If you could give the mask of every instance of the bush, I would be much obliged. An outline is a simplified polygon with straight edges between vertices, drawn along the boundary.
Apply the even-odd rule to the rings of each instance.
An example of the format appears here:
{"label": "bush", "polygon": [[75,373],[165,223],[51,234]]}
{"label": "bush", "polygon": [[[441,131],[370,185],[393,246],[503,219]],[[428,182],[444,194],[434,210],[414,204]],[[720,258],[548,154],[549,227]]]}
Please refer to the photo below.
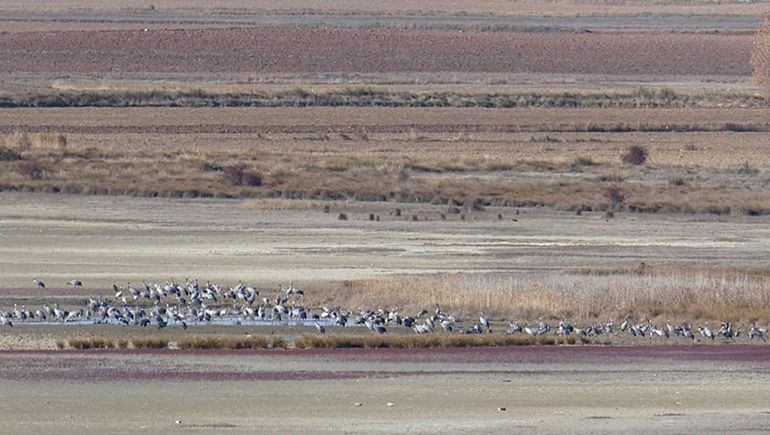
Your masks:
{"label": "bush", "polygon": [[580,156],[575,159],[574,164],[576,166],[590,166],[595,165],[595,163],[591,157],[589,156]]}
{"label": "bush", "polygon": [[137,349],[163,349],[168,347],[169,343],[169,339],[165,338],[157,337],[146,337],[144,338],[135,338],[130,341],[133,347]]}
{"label": "bush", "polygon": [[619,186],[611,186],[604,189],[604,196],[613,204],[619,204],[626,200],[627,196],[627,192]]}
{"label": "bush", "polygon": [[621,157],[621,160],[625,163],[633,165],[640,165],[645,163],[648,157],[648,154],[645,148],[638,145],[631,145]]}
{"label": "bush", "polygon": [[84,350],[93,349],[105,349],[114,348],[115,346],[112,340],[107,338],[99,337],[91,337],[89,338],[75,338],[68,340],[69,346],[74,349]]}
{"label": "bush", "polygon": [[199,336],[195,337],[187,337],[183,338],[178,341],[178,348],[183,349],[232,349],[236,350],[245,349],[258,349],[286,347],[282,339],[277,339],[269,340],[264,337],[260,336],[232,337],[226,336]]}
{"label": "bush", "polygon": [[16,161],[22,159],[21,154],[16,151],[10,148],[5,148],[7,147],[0,146],[0,161]]}
{"label": "bush", "polygon": [[32,160],[23,162],[19,165],[17,169],[19,174],[20,174],[26,178],[34,180],[39,180],[44,178],[45,172],[47,172],[47,168],[42,162]]}
{"label": "bush", "polygon": [[259,172],[247,170],[245,164],[235,164],[237,165],[232,165],[222,168],[222,180],[227,184],[233,186],[249,186],[254,187],[262,185],[262,176]]}
{"label": "bush", "polygon": [[687,182],[685,178],[681,176],[675,176],[669,180],[670,184],[674,186],[684,186],[688,183]]}
{"label": "bush", "polygon": [[217,165],[216,163],[206,162],[202,162],[200,165],[200,169],[204,172],[217,172],[222,170],[221,166]]}

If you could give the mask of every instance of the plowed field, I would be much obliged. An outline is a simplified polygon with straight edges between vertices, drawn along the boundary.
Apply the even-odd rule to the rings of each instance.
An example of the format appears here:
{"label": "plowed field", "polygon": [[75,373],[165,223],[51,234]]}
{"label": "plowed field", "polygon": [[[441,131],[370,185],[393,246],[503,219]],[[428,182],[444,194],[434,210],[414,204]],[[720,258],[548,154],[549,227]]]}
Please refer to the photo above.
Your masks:
{"label": "plowed field", "polygon": [[283,28],[244,28],[239,29],[53,32],[8,33],[0,35],[0,73],[163,73],[214,73],[247,72],[258,74],[343,72],[348,73],[419,72],[472,72],[543,73],[618,75],[749,75],[751,35],[552,33],[466,33],[462,32]]}

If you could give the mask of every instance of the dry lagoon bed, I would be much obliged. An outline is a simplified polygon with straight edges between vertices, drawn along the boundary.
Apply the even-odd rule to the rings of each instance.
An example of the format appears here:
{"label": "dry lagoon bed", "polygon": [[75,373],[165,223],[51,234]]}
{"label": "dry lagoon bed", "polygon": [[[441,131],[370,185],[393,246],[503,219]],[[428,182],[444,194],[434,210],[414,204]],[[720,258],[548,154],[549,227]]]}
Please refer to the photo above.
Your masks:
{"label": "dry lagoon bed", "polygon": [[[602,213],[569,213],[538,209],[489,208],[468,214],[464,222],[455,216],[439,219],[446,206],[381,203],[263,200],[166,199],[4,193],[0,195],[0,274],[5,296],[31,291],[33,275],[46,280],[49,287],[62,288],[67,280],[81,278],[89,295],[108,288],[112,282],[196,278],[236,283],[239,279],[269,287],[291,280],[298,282],[332,281],[402,273],[514,271],[518,272],[555,271],[584,268],[634,267],[640,263],[699,266],[764,266],[770,238],[767,217],[622,214],[607,220]],[[381,221],[368,221],[369,212],[380,215]],[[337,218],[341,211],[350,217],[346,222]],[[395,208],[402,208],[402,217],[395,216]],[[410,220],[415,213],[421,220]]]}
{"label": "dry lagoon bed", "polygon": [[641,433],[680,432],[714,433],[768,431],[768,348],[754,346],[688,347],[662,346],[639,349],[619,347],[476,349],[431,351],[357,350],[343,351],[129,352],[0,353],[0,415],[4,430],[13,433],[88,433],[189,432],[252,433],[615,433],[619,431]]}

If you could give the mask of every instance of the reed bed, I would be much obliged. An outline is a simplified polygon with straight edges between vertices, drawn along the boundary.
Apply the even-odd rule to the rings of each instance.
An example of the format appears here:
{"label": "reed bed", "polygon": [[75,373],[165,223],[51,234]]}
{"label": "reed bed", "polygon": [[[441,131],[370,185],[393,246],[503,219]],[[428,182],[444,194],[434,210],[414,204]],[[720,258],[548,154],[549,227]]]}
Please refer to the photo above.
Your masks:
{"label": "reed bed", "polygon": [[350,282],[336,292],[335,299],[344,300],[347,306],[376,307],[400,307],[403,314],[440,304],[446,312],[454,313],[462,318],[475,317],[482,311],[497,318],[528,320],[543,318],[583,320],[621,318],[625,315],[650,318],[667,317],[672,319],[699,320],[770,321],[770,276],[751,272],[707,271],[647,271],[642,269],[615,273],[559,273],[528,275],[512,273],[448,274],[387,277]]}
{"label": "reed bed", "polygon": [[169,338],[161,337],[143,337],[139,338],[132,338],[130,341],[132,346],[137,349],[163,349],[168,347],[170,342]]}
{"label": "reed bed", "polygon": [[67,343],[70,348],[81,350],[98,349],[111,349],[115,347],[115,343],[113,339],[104,337],[80,337],[68,339]]}
{"label": "reed bed", "polygon": [[262,337],[264,336],[232,336],[212,335],[210,336],[199,336],[183,337],[177,341],[177,347],[180,349],[270,349],[287,348],[287,343],[281,336]]}

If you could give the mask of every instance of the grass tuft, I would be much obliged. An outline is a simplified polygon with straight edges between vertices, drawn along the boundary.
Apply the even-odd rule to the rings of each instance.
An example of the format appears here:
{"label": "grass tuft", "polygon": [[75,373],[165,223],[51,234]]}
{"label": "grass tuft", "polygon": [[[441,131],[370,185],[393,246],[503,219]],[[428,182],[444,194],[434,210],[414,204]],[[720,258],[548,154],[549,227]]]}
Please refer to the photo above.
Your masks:
{"label": "grass tuft", "polygon": [[110,349],[115,347],[114,341],[111,339],[103,337],[87,337],[83,338],[73,338],[68,340],[68,344],[71,348],[80,350],[99,349]]}
{"label": "grass tuft", "polygon": [[169,338],[157,337],[142,337],[140,338],[135,338],[131,339],[131,343],[135,349],[163,349],[168,347],[170,342]]}
{"label": "grass tuft", "polygon": [[285,347],[285,343],[282,340],[270,339],[260,336],[249,336],[239,337],[214,335],[208,336],[194,336],[181,338],[177,343],[178,349],[200,349],[204,350],[211,349],[264,349],[278,347]]}

